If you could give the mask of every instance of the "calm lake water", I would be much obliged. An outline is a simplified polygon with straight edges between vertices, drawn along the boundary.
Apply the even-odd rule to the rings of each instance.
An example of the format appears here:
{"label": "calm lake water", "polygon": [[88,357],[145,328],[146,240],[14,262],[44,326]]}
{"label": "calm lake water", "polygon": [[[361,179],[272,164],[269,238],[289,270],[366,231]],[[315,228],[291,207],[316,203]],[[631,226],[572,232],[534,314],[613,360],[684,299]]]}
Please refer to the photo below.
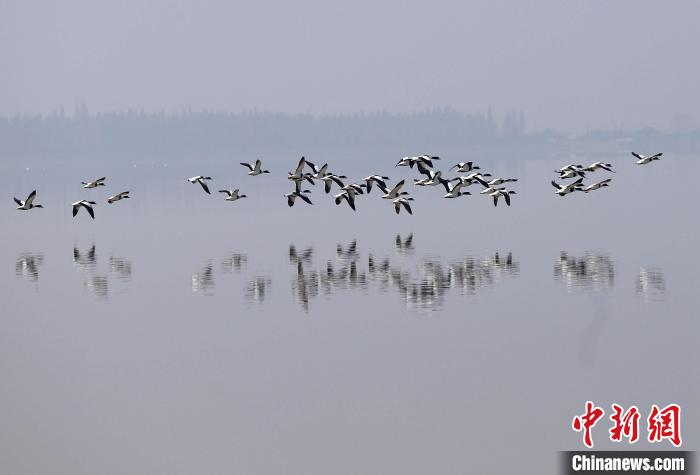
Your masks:
{"label": "calm lake water", "polygon": [[[626,150],[609,157],[618,173],[595,172],[588,181],[612,177],[611,187],[561,198],[554,194],[552,170],[571,162],[588,164],[598,157],[489,161],[483,166],[496,176],[518,176],[511,208],[478,195],[446,200],[442,188],[406,186],[415,198],[413,216],[394,213],[393,204],[373,193],[358,198],[356,213],[313,186],[313,207],[299,201],[289,210],[282,194],[292,189],[284,176],[298,158],[270,159],[271,175],[249,178],[237,163],[248,158],[190,166],[165,160],[125,159],[121,163],[7,162],[3,165],[5,205],[0,211],[0,279],[3,305],[0,314],[0,467],[13,474],[370,473],[524,473],[557,473],[557,450],[582,449],[581,434],[571,430],[571,421],[589,399],[607,411],[593,433],[596,449],[630,448],[608,441],[610,403],[639,406],[643,423],[651,405],[681,404],[684,449],[695,450],[700,434],[698,324],[698,219],[694,183],[700,167],[695,157],[666,154],[661,161],[638,167]],[[394,167],[395,158],[370,157],[350,167],[349,157],[308,157],[356,180],[374,172],[411,180],[415,171]],[[34,188],[43,210],[15,211],[11,195],[22,199]],[[83,198],[97,200],[95,221],[82,211],[72,219],[70,203]],[[212,197],[185,179],[196,174],[212,175]],[[230,204],[215,190],[239,187],[249,198]],[[79,182],[107,175],[107,187],[83,191]],[[133,198],[108,206],[106,197],[129,189]],[[652,446],[643,440],[633,448],[672,448],[668,442]],[[444,171],[463,156],[439,163]]]}

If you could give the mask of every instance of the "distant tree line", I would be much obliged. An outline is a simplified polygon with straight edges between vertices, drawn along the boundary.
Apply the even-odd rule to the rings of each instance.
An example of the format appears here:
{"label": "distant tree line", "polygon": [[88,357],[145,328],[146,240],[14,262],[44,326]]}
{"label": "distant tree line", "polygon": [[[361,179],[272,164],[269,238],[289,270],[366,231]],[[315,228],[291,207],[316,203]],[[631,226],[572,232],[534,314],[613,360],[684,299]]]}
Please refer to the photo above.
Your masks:
{"label": "distant tree line", "polygon": [[214,111],[147,114],[133,109],[121,112],[90,114],[85,104],[79,104],[71,115],[60,108],[48,115],[20,115],[0,118],[0,155],[4,157],[60,157],[137,155],[157,157],[228,156],[234,151],[244,153],[275,150],[302,149],[336,149],[399,148],[416,153],[429,153],[432,149],[457,148],[514,148],[553,147],[557,149],[574,147],[579,143],[629,146],[626,142],[664,146],[681,143],[685,148],[698,149],[700,144],[700,132],[671,135],[648,129],[633,132],[617,131],[593,131],[574,137],[549,130],[537,133],[527,133],[524,113],[515,110],[508,112],[499,124],[489,110],[487,114],[465,114],[446,107],[408,114],[378,113],[316,116],[306,114],[296,115],[251,111],[238,113]]}

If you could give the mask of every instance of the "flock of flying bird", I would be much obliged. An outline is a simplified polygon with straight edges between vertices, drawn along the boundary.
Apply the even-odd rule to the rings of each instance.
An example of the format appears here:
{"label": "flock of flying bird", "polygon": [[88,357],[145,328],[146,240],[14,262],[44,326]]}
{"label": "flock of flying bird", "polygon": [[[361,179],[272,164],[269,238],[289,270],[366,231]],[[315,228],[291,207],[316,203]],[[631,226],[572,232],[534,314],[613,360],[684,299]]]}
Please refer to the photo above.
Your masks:
{"label": "flock of flying bird", "polygon": [[[382,192],[382,199],[390,200],[397,214],[404,208],[408,213],[413,214],[410,202],[414,200],[407,192],[402,190],[406,180],[400,180],[390,188],[388,184],[389,177],[375,174],[363,178],[360,183],[350,182],[346,183],[347,177],[329,172],[327,163],[320,167],[302,157],[294,171],[288,172],[287,178],[294,183],[295,189],[285,195],[289,208],[293,206],[297,198],[309,204],[313,204],[309,196],[311,191],[303,188],[306,182],[315,185],[317,181],[322,181],[327,195],[335,185],[340,192],[332,196],[338,206],[344,201],[354,210],[357,196],[370,193],[374,185]],[[517,181],[517,178],[493,178],[491,174],[480,172],[480,168],[472,162],[461,162],[449,169],[455,170],[461,175],[451,179],[443,178],[441,171],[434,169],[434,161],[441,159],[437,156],[422,155],[402,158],[395,166],[407,166],[412,169],[415,167],[420,176],[413,180],[415,186],[444,186],[446,193],[443,198],[455,198],[472,194],[464,188],[478,183],[484,188],[478,193],[492,197],[495,207],[501,197],[509,207],[512,197],[517,192],[500,185]],[[558,195],[563,196],[578,191],[587,193],[610,185],[610,178],[584,186],[583,180],[587,173],[603,170],[614,173],[611,163],[596,162],[587,167],[577,164],[569,164],[555,171],[561,180],[576,179],[572,182],[563,185],[551,180]],[[14,198],[19,210],[27,210],[44,207],[39,204],[34,204],[37,190],[33,190],[24,201]],[[71,204],[74,218],[82,206],[94,220],[94,206],[97,202],[84,199]],[[240,163],[249,170],[247,174],[253,176],[270,173],[262,168],[262,162],[258,159],[254,164]],[[207,194],[211,194],[207,183],[212,177],[199,175],[188,178],[189,183],[199,184]],[[637,164],[644,165],[660,159],[663,153],[647,156],[632,152]],[[225,201],[235,201],[247,197],[237,189],[226,189],[218,191],[225,194]],[[82,182],[83,188],[90,189],[105,185],[106,176],[89,182]],[[108,197],[107,202],[111,204],[121,200],[130,198],[129,191],[124,191]]]}

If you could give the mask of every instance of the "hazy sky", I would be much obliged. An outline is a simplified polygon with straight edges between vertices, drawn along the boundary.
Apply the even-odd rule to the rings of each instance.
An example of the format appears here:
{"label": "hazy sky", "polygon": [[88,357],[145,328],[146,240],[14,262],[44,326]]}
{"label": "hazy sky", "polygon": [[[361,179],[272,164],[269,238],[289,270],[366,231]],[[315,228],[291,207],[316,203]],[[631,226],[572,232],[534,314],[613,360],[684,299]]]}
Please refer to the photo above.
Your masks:
{"label": "hazy sky", "polygon": [[699,124],[700,49],[700,1],[476,1],[434,2],[298,0],[291,2],[178,1],[172,0],[0,1],[0,114],[47,112],[62,104],[71,112],[76,102],[85,101],[92,112],[133,107],[147,110],[214,109],[328,113],[382,110],[404,112],[446,105],[465,112],[485,112],[490,104],[497,118],[512,107],[524,110],[530,130],[546,127],[574,130],[596,127],[650,125],[664,128]]}

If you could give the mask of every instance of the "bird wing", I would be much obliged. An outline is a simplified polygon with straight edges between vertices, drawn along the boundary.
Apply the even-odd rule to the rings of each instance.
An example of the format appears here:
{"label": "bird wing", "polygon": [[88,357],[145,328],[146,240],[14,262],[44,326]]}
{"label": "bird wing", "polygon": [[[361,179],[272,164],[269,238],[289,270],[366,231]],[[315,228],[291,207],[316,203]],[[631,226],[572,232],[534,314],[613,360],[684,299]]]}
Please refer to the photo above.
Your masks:
{"label": "bird wing", "polygon": [[314,163],[311,162],[307,160],[305,160],[305,163],[310,166],[314,173],[317,173],[318,171]]}
{"label": "bird wing", "polygon": [[259,159],[257,159],[255,163],[255,166],[253,170],[260,171],[261,167],[261,160]]}
{"label": "bird wing", "polygon": [[483,186],[487,188],[490,187],[489,183],[487,182],[482,178],[478,175],[476,175],[472,178],[481,184]]}
{"label": "bird wing", "polygon": [[558,190],[560,190],[562,187],[554,181],[551,181],[551,184]]}
{"label": "bird wing", "polygon": [[647,157],[651,160],[657,159],[663,155],[663,153],[658,153],[649,157]]}
{"label": "bird wing", "polygon": [[199,183],[207,194],[210,194],[210,191],[207,185],[203,180],[198,180]]}
{"label": "bird wing", "polygon": [[395,209],[396,214],[399,214],[400,212],[400,205],[398,201],[394,203]]}
{"label": "bird wing", "polygon": [[331,179],[332,180],[339,186],[341,187],[341,188],[345,186],[342,180],[339,178],[335,176],[332,176]]}
{"label": "bird wing", "polygon": [[497,206],[498,198],[499,195],[497,194],[492,196],[494,197],[493,198],[494,206]]}
{"label": "bird wing", "polygon": [[311,200],[307,196],[302,193],[301,192],[298,196],[302,199],[309,204],[313,204]]}
{"label": "bird wing", "polygon": [[21,201],[15,197],[13,197],[13,199],[18,206],[22,206],[23,205]]}
{"label": "bird wing", "polygon": [[644,156],[639,154],[635,152],[631,152],[632,155],[637,158],[641,160],[645,158]]}
{"label": "bird wing", "polygon": [[98,184],[104,182],[106,179],[106,177],[101,177],[94,181],[95,184]]}
{"label": "bird wing", "polygon": [[305,159],[306,158],[302,156],[297,166],[295,171],[295,175],[297,175],[301,174],[302,171],[305,163],[306,163]]}
{"label": "bird wing", "polygon": [[331,181],[325,181],[325,192],[328,194],[330,191],[332,183]]}
{"label": "bird wing", "polygon": [[400,202],[408,212],[408,213],[412,215],[412,211],[410,206],[408,202],[404,200],[400,201]]}
{"label": "bird wing", "polygon": [[34,200],[36,196],[36,190],[33,190],[29,195],[26,200],[25,203],[27,205],[31,205]]}
{"label": "bird wing", "polygon": [[[247,167],[250,171],[252,171],[254,170],[253,166],[248,163],[242,162],[240,162],[240,165]],[[257,164],[259,161],[255,163]]]}
{"label": "bird wing", "polygon": [[294,204],[294,197],[297,195],[288,195],[287,198],[287,202],[289,207],[292,207]]}
{"label": "bird wing", "polygon": [[94,212],[93,208],[90,206],[83,203],[81,203],[81,207],[82,205],[88,212],[92,218],[93,219],[95,219]]}
{"label": "bird wing", "polygon": [[229,190],[219,190],[220,193],[225,193],[229,196],[231,196],[231,191]]}
{"label": "bird wing", "polygon": [[74,218],[77,215],[79,208],[80,205],[73,205],[72,210],[72,214]]}
{"label": "bird wing", "polygon": [[394,194],[398,193],[402,186],[404,185],[405,181],[403,179],[395,185],[390,192],[390,194]]}
{"label": "bird wing", "polygon": [[417,168],[419,172],[420,173],[426,175],[431,178],[432,178],[432,170],[429,169],[422,161],[418,161],[417,164]]}
{"label": "bird wing", "polygon": [[504,196],[505,201],[508,206],[510,206],[510,194],[508,193],[507,192]]}
{"label": "bird wing", "polygon": [[450,190],[449,181],[445,180],[447,179],[439,178],[440,183],[443,184],[443,185],[448,193],[450,192]]}

